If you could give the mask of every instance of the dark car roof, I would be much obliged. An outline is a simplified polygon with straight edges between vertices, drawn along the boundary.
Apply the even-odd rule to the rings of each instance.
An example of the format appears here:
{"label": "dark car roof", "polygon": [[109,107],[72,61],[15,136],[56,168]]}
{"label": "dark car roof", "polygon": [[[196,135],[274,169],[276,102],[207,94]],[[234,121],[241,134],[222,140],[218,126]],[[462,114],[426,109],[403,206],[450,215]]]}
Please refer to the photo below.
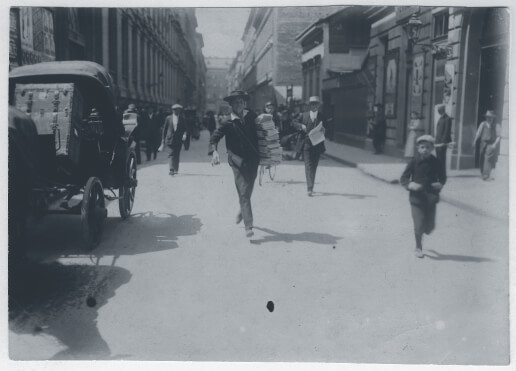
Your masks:
{"label": "dark car roof", "polygon": [[61,76],[66,75],[72,77],[84,77],[98,80],[103,86],[109,89],[113,89],[113,82],[109,74],[104,67],[94,62],[88,61],[59,61],[57,62],[46,62],[30,65],[23,66],[13,69],[9,74],[9,78],[17,79],[26,77],[49,76]]}
{"label": "dark car roof", "polygon": [[110,75],[103,66],[91,61],[56,61],[54,62],[46,62],[23,66],[14,69],[9,72],[9,80],[13,90],[16,83],[76,83],[84,96],[95,106],[100,110],[103,116],[108,118],[108,121],[114,121],[118,131],[122,128],[122,124],[115,110],[115,98],[113,81]]}

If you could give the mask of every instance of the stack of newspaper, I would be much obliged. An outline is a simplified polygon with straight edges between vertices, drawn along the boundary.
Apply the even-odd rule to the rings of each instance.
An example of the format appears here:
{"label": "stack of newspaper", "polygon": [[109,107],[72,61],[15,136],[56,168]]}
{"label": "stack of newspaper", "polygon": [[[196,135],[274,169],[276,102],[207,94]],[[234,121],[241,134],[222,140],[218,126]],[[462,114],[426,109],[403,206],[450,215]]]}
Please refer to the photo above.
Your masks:
{"label": "stack of newspaper", "polygon": [[260,165],[275,165],[280,163],[282,154],[279,139],[279,133],[273,121],[272,115],[266,114],[261,114],[256,120],[259,151],[260,157]]}

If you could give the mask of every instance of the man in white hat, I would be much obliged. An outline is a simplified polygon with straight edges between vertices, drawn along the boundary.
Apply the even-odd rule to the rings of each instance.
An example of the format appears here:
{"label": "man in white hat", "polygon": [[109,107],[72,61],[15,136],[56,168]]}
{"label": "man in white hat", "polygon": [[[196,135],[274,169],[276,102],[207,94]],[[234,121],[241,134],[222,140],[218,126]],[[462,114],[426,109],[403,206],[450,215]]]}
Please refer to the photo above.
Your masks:
{"label": "man in white hat", "polygon": [[473,143],[474,148],[478,140],[480,139],[480,169],[483,180],[494,180],[491,177],[491,172],[493,168],[495,168],[500,149],[501,131],[501,125],[494,122],[496,116],[495,112],[491,110],[487,110],[484,121],[482,121],[478,128]]}
{"label": "man in white hat", "polygon": [[301,133],[300,143],[303,154],[305,166],[305,173],[307,184],[307,193],[310,198],[313,194],[313,191],[317,167],[319,162],[320,155],[325,152],[325,146],[323,141],[315,145],[313,145],[308,135],[308,133],[322,123],[322,132],[324,133],[326,126],[326,122],[323,118],[322,114],[319,110],[320,104],[320,98],[317,96],[311,96],[309,99],[309,111],[302,114],[301,118],[301,122],[295,122],[291,124]]}
{"label": "man in white hat", "polygon": [[180,151],[181,151],[183,136],[186,130],[186,124],[182,112],[183,107],[179,104],[174,104],[172,107],[172,114],[166,117],[163,139],[164,143],[169,149],[169,175],[173,176],[178,173],[179,167]]}

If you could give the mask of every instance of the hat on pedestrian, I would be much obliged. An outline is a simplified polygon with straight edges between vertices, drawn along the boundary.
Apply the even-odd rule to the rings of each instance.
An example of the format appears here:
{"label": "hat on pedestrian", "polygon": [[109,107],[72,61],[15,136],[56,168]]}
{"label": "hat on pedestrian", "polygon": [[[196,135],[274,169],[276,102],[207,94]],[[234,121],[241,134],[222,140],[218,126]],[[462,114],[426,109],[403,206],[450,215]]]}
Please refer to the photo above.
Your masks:
{"label": "hat on pedestrian", "polygon": [[183,106],[179,104],[175,104],[172,106],[172,110],[177,109],[183,109]]}
{"label": "hat on pedestrian", "polygon": [[309,97],[309,103],[320,103],[320,98],[317,96],[313,96]]}
{"label": "hat on pedestrian", "polygon": [[416,139],[416,143],[419,144],[423,142],[426,142],[431,144],[434,145],[435,141],[435,139],[430,135],[422,135]]}
{"label": "hat on pedestrian", "polygon": [[135,110],[136,108],[135,104],[129,104],[128,107],[129,110]]}
{"label": "hat on pedestrian", "polygon": [[487,117],[496,117],[496,115],[493,110],[487,110],[484,116]]}
{"label": "hat on pedestrian", "polygon": [[249,95],[245,92],[241,90],[234,90],[229,95],[222,99],[227,102],[230,103],[235,99],[238,98],[242,98],[247,101],[249,100]]}
{"label": "hat on pedestrian", "polygon": [[265,106],[272,106],[275,104],[271,101],[267,101],[269,102],[266,102]]}

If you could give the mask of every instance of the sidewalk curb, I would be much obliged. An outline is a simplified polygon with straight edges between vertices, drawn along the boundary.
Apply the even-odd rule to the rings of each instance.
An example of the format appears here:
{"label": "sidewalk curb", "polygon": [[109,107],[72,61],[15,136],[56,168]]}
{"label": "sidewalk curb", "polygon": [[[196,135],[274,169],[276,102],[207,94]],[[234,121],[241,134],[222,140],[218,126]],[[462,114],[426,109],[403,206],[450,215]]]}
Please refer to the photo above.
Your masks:
{"label": "sidewalk curb", "polygon": [[[476,215],[487,217],[495,219],[499,221],[508,222],[508,217],[505,218],[491,213],[486,212],[483,210],[461,201],[456,200],[447,196],[441,195],[440,200],[445,203],[452,205],[461,209],[467,211]],[[375,175],[367,171],[358,163],[350,161],[325,153],[324,156],[342,164],[355,168],[362,172],[362,173],[382,182],[393,185],[399,185],[399,179],[395,179],[390,181],[384,178]]]}
{"label": "sidewalk curb", "polygon": [[359,167],[357,165],[357,163],[350,161],[345,160],[339,157],[331,155],[327,153],[324,153],[323,156],[324,156],[331,159],[335,161],[351,167],[355,168]]}

